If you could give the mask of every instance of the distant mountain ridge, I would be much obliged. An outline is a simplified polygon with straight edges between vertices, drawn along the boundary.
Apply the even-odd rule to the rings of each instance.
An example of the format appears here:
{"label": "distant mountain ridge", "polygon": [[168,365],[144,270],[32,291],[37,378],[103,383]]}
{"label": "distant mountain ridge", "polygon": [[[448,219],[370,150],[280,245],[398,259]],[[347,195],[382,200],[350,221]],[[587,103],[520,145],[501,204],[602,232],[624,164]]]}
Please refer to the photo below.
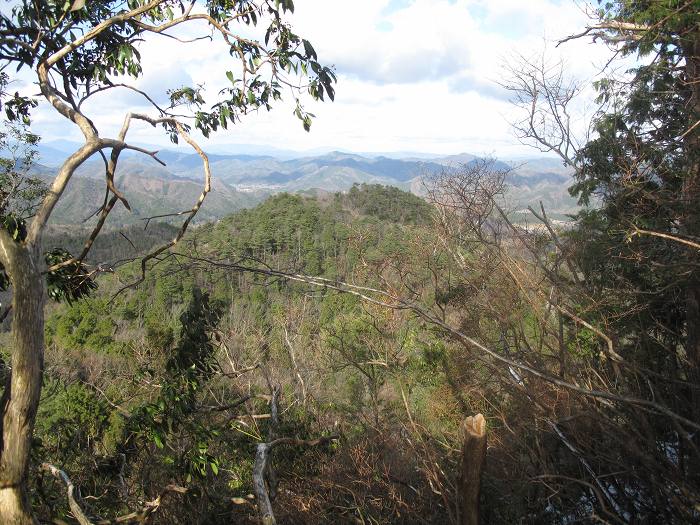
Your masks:
{"label": "distant mountain ridge", "polygon": [[[198,215],[199,222],[217,219],[242,208],[253,206],[272,193],[318,190],[330,192],[346,191],[355,184],[382,184],[422,194],[422,178],[445,169],[479,161],[479,157],[465,154],[428,158],[411,157],[402,159],[379,155],[371,156],[335,151],[321,155],[291,158],[239,153],[229,155],[218,153],[208,155],[214,179],[213,188]],[[132,205],[131,213],[118,204],[108,225],[116,227],[136,223],[147,217],[183,211],[190,208],[202,190],[203,170],[200,155],[182,150],[166,150],[159,151],[158,156],[167,166],[162,165],[146,155],[129,151],[123,152],[114,180]],[[572,184],[571,172],[555,159],[534,159],[515,163],[496,161],[495,167],[501,169],[513,168],[507,180],[510,187],[508,204],[517,209],[543,202],[552,216],[562,217],[578,208],[566,189]],[[101,158],[93,157],[78,169],[56,211],[54,224],[79,224],[100,206],[104,198],[104,164]],[[37,166],[37,170],[48,178],[67,154],[78,146],[67,141],[39,145],[39,162],[47,166]]]}

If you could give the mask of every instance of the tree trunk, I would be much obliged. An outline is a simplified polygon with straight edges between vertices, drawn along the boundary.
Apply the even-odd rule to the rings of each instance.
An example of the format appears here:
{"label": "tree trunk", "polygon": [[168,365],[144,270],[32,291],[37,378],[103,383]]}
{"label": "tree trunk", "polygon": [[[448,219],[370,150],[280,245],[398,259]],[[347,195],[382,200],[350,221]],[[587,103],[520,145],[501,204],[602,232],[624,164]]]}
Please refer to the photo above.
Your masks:
{"label": "tree trunk", "polygon": [[458,497],[460,516],[460,525],[476,525],[480,524],[479,511],[479,503],[481,476],[485,459],[487,442],[486,433],[486,423],[482,413],[475,416],[466,418],[462,425],[464,436],[460,478],[458,486],[459,493]]}
{"label": "tree trunk", "polygon": [[[686,141],[686,152],[689,161],[686,176],[683,187],[683,208],[686,214],[684,225],[684,233],[692,238],[697,237],[700,233],[700,214],[698,210],[700,194],[700,126],[698,122],[700,118],[700,31],[695,29],[692,44],[685,52],[686,58],[686,81],[692,91],[690,96],[689,107],[690,111]],[[700,277],[694,273],[691,278],[691,282],[686,291],[686,325],[687,337],[686,352],[697,372],[700,368]]]}
{"label": "tree trunk", "polygon": [[42,383],[44,343],[44,314],[45,292],[42,272],[43,262],[40,256],[40,250],[33,246],[27,247],[14,242],[4,230],[0,236],[0,258],[11,281],[13,292],[13,303],[11,371],[0,402],[2,417],[0,424],[0,523],[7,525],[28,525],[37,523],[32,515],[27,486],[27,480],[31,442]]}
{"label": "tree trunk", "polygon": [[[683,51],[686,58],[686,83],[690,88],[688,128],[685,139],[685,153],[689,159],[682,190],[682,207],[684,214],[681,223],[683,233],[691,239],[700,238],[700,123],[700,62],[700,30],[695,28],[688,40],[691,44]],[[700,274],[696,271],[692,271],[685,292],[685,318],[686,332],[685,351],[690,363],[690,371],[688,378],[693,386],[691,392],[692,416],[695,420],[700,419],[700,351]],[[696,435],[694,442],[697,446],[700,442],[700,436]]]}

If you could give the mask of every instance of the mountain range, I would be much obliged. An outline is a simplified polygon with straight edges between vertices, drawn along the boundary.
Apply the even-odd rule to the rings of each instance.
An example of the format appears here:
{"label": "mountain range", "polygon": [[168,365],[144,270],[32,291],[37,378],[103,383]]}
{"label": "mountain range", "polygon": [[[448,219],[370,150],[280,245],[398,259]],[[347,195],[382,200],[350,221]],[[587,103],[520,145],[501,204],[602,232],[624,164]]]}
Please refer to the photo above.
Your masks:
{"label": "mountain range", "polygon": [[[215,153],[208,156],[214,177],[212,189],[198,215],[198,222],[214,220],[242,208],[254,206],[271,194],[282,192],[345,191],[355,184],[382,184],[421,194],[423,190],[422,178],[451,167],[478,162],[478,157],[468,154],[445,156],[407,155],[401,159],[386,155],[355,154],[337,151],[323,154],[291,157],[288,151],[284,155]],[[200,156],[183,150],[161,150],[157,156],[166,164],[161,165],[148,156],[134,152],[124,152],[120,158],[115,180],[116,185],[126,196],[132,208],[131,213],[118,203],[107,226],[114,227],[140,223],[144,218],[188,210],[194,204],[202,190],[203,170]],[[552,217],[563,218],[577,210],[576,201],[568,195],[567,187],[571,185],[571,172],[556,159],[539,158],[515,162],[495,161],[494,167],[511,170],[507,178],[509,207],[516,211],[542,202]],[[97,155],[83,164],[72,179],[52,218],[54,225],[89,224],[91,216],[104,201],[104,161]],[[79,145],[68,141],[55,141],[40,145],[36,172],[48,180],[70,152],[75,151]]]}

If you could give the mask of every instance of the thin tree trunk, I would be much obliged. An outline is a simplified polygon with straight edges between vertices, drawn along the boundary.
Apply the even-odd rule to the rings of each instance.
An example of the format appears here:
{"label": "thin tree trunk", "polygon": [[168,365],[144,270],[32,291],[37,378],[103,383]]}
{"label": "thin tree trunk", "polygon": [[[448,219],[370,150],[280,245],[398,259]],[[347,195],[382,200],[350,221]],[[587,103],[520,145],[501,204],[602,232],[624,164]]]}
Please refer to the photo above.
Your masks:
{"label": "thin tree trunk", "polygon": [[460,479],[458,487],[459,491],[458,497],[460,514],[460,525],[479,525],[480,521],[479,514],[479,503],[481,476],[485,459],[487,442],[486,433],[486,421],[481,413],[475,416],[466,418],[462,426],[464,434]]}
{"label": "thin tree trunk", "polygon": [[0,259],[4,265],[13,287],[13,304],[11,370],[0,404],[2,411],[0,442],[0,523],[7,525],[27,525],[37,523],[32,515],[27,486],[27,480],[31,443],[37,409],[41,392],[43,365],[44,313],[45,292],[40,251],[34,247],[26,247],[13,241],[3,230],[0,234]]}
{"label": "thin tree trunk", "polygon": [[283,328],[284,329],[285,341],[287,345],[290,358],[293,369],[300,391],[300,399],[302,406],[306,407],[306,388],[305,383],[302,377],[297,364],[294,348],[289,337],[288,331],[285,325]]}
{"label": "thin tree trunk", "polygon": [[[696,29],[694,33],[693,44],[685,51],[686,59],[686,81],[692,90],[689,106],[690,112],[686,142],[686,153],[688,157],[688,169],[683,186],[683,208],[685,212],[684,223],[684,233],[692,238],[697,237],[700,232],[700,214],[698,210],[700,203],[700,127],[698,123],[700,119],[700,31]],[[696,370],[696,377],[700,368],[700,276],[694,274],[686,290],[686,331],[687,335],[686,352]]]}
{"label": "thin tree trunk", "polygon": [[[700,237],[700,77],[700,30],[695,28],[691,46],[683,51],[686,57],[686,81],[692,90],[689,102],[690,111],[687,134],[685,140],[685,153],[688,158],[688,168],[683,185],[682,192],[684,216],[682,222],[683,233],[690,238]],[[697,271],[693,271],[685,290],[686,322],[686,332],[685,351],[690,361],[691,367],[688,376],[691,383],[691,407],[693,420],[700,420],[700,359],[700,276]],[[696,432],[694,441],[696,445],[700,444],[700,437]],[[692,469],[698,469],[697,458]]]}
{"label": "thin tree trunk", "polygon": [[[700,212],[698,208],[700,200],[700,127],[698,123],[700,119],[700,31],[696,28],[687,40],[688,44],[683,50],[686,62],[685,69],[686,77],[685,81],[691,91],[688,103],[689,115],[684,139],[685,153],[687,160],[687,169],[683,183],[681,208],[683,212],[680,221],[682,233],[692,239],[700,236]],[[692,415],[695,420],[700,419],[700,391],[697,387],[700,382],[700,276],[697,271],[692,271],[685,286],[685,326],[686,330],[685,353],[690,363],[688,377],[694,387],[691,391]],[[700,438],[696,435],[696,444]]]}

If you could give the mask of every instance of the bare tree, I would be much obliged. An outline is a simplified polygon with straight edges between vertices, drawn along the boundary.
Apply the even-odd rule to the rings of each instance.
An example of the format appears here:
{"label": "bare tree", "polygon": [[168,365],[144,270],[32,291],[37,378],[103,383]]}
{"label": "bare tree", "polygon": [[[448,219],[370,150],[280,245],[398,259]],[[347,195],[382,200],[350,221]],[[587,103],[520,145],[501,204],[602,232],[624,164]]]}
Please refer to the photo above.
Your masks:
{"label": "bare tree", "polygon": [[577,158],[580,149],[586,140],[586,136],[580,136],[580,126],[586,124],[581,117],[580,97],[584,87],[583,82],[567,77],[563,61],[551,61],[544,52],[540,55],[529,57],[518,54],[513,61],[505,65],[505,78],[500,84],[511,93],[511,103],[520,110],[521,116],[511,124],[517,136],[523,143],[546,153],[553,153],[560,157],[566,165],[575,168],[579,162]]}

